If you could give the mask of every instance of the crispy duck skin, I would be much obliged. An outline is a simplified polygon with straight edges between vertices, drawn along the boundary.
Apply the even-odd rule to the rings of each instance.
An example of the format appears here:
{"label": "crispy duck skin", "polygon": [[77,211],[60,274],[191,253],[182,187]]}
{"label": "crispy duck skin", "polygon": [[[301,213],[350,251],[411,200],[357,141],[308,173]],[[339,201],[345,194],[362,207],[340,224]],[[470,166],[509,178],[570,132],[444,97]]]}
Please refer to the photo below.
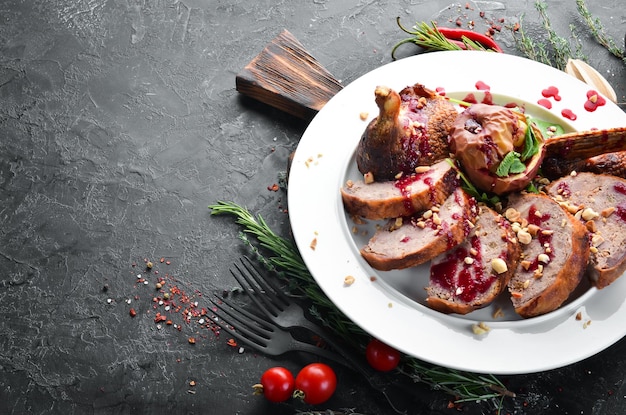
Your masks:
{"label": "crispy duck skin", "polygon": [[376,181],[394,180],[399,173],[412,174],[418,166],[431,165],[447,157],[449,153],[447,138],[449,129],[457,115],[457,111],[451,103],[433,91],[426,89],[421,83],[405,88],[399,93],[388,87],[378,86],[375,90],[375,101],[379,109],[379,115],[372,120],[365,130],[358,145],[356,158],[359,171],[363,174],[371,173]]}
{"label": "crispy duck skin", "polygon": [[626,127],[570,133],[549,139],[546,143],[546,157],[541,165],[542,173],[546,178],[553,179],[560,178],[574,171],[610,174],[619,177],[626,178]]}
{"label": "crispy duck skin", "polygon": [[582,159],[568,160],[556,157],[546,158],[542,165],[542,174],[546,177],[552,180],[569,175],[572,171],[581,172],[589,172],[599,174],[607,174],[623,178],[626,178],[626,151],[617,152],[604,154],[586,159]]}

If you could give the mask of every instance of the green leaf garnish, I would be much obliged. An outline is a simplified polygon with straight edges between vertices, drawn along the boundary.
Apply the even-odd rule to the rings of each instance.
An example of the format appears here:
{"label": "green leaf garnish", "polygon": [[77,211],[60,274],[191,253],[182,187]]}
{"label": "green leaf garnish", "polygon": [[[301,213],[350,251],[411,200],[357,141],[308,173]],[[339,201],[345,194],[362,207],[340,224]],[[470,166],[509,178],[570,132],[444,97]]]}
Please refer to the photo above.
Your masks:
{"label": "green leaf garnish", "polygon": [[520,153],[513,151],[508,153],[500,163],[496,171],[496,175],[500,177],[506,177],[512,174],[522,173],[526,168],[525,164],[520,160]]}
{"label": "green leaf garnish", "polygon": [[490,195],[485,192],[480,192],[459,168],[456,164],[453,159],[447,158],[446,161],[455,169],[461,180],[461,186],[470,196],[474,197],[477,201],[482,202],[486,204],[491,206],[495,206],[502,201],[500,199],[497,195]]}
{"label": "green leaf garnish", "polygon": [[532,126],[533,121],[526,117],[527,127],[524,142],[524,148],[522,153],[520,157],[521,161],[525,161],[529,159],[539,152],[540,142]]}

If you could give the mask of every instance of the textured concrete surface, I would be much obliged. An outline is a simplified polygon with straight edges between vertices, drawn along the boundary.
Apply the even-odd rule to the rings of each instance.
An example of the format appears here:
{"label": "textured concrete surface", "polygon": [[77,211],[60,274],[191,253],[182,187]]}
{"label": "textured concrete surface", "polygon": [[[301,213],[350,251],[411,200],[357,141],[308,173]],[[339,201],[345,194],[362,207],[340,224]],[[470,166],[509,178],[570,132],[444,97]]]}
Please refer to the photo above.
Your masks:
{"label": "textured concrete surface", "polygon": [[[285,192],[268,190],[286,168],[287,159],[307,124],[237,94],[234,77],[281,29],[289,29],[326,68],[345,84],[390,60],[390,47],[404,36],[394,23],[397,15],[409,26],[415,21],[476,19],[477,29],[492,17],[512,24],[524,16],[530,35],[542,33],[533,1],[474,2],[468,11],[463,3],[440,1],[241,1],[187,0],[111,1],[102,0],[8,1],[0,3],[0,350],[0,414],[162,414],[294,414],[311,408],[297,404],[270,405],[250,392],[264,369],[278,363],[295,370],[311,357],[298,356],[275,360],[227,345],[225,337],[217,337],[201,308],[211,308],[205,296],[230,290],[235,284],[227,269],[245,250],[231,217],[211,217],[207,206],[219,200],[233,200],[262,215],[272,227],[287,237],[289,229]],[[520,397],[505,401],[507,414],[617,414],[626,413],[626,342],[622,341],[593,357],[556,371],[503,378]],[[585,54],[614,86],[625,109],[626,66],[592,41],[581,26],[573,0],[549,1],[554,25],[567,37],[570,23],[579,27]],[[336,396],[317,410],[351,408],[362,414],[391,413],[361,378],[337,367],[341,383]],[[623,0],[610,0],[590,6],[620,45],[626,28]],[[448,395],[417,384],[415,413],[451,414]],[[163,307],[153,300],[157,280],[180,289],[168,317],[172,322],[154,320]],[[508,30],[495,36],[510,53],[519,53]],[[484,405],[468,403],[460,411],[467,414],[493,413]],[[418,50],[407,45],[399,55],[410,55]],[[146,272],[145,260],[154,261],[154,268]],[[523,351],[512,351],[512,358],[523,358]]]}

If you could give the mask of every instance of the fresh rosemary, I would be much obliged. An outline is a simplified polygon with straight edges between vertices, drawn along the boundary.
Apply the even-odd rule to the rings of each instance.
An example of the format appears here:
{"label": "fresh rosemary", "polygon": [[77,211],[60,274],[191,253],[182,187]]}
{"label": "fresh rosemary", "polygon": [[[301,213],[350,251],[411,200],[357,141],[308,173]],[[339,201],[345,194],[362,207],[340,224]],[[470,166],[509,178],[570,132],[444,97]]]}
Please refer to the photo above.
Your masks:
{"label": "fresh rosemary", "polygon": [[[344,315],[325,295],[312,277],[293,242],[273,232],[260,215],[255,216],[247,209],[233,202],[218,201],[217,203],[209,206],[212,215],[226,214],[235,216],[237,224],[242,226],[241,238],[258,257],[261,262],[270,269],[275,270],[288,284],[291,294],[305,295],[314,305],[311,311],[314,316],[322,319],[339,336],[346,342],[355,346],[355,352],[363,352],[367,336],[361,329]],[[508,390],[500,380],[492,375],[479,375],[426,364],[415,358],[407,356],[401,372],[416,382],[421,382],[436,390],[441,390],[454,397],[456,402],[480,402],[490,404],[499,412],[502,407],[504,397],[515,397],[514,393]],[[260,248],[248,236],[254,236]]]}
{"label": "fresh rosemary", "polygon": [[[394,45],[391,52],[391,57],[395,60],[395,53],[398,48],[404,44],[411,43],[429,50],[438,51],[443,51],[464,50],[459,43],[454,43],[443,34],[433,21],[430,26],[427,22],[418,22],[411,30],[405,27],[401,24],[399,16],[396,23],[400,28],[404,32],[412,36],[404,39]],[[468,50],[489,50],[488,48],[466,36],[462,36],[460,42]]]}

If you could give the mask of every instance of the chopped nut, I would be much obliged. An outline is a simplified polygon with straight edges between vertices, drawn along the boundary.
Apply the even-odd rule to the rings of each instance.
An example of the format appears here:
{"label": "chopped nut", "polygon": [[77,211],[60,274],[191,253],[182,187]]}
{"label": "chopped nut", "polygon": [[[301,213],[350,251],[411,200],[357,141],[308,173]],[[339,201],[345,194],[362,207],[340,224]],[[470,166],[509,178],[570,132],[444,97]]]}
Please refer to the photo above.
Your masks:
{"label": "chopped nut", "polygon": [[496,258],[492,259],[491,264],[493,271],[497,273],[497,274],[501,274],[507,271],[508,267],[505,261],[501,258]]}
{"label": "chopped nut", "polygon": [[375,181],[373,173],[369,172],[368,172],[364,174],[364,180],[365,184],[370,184],[374,182]]}
{"label": "chopped nut", "polygon": [[401,217],[397,218],[396,218],[393,225],[390,230],[394,230],[400,228],[403,224],[403,218]]}
{"label": "chopped nut", "polygon": [[600,235],[598,234],[594,234],[591,240],[592,246],[597,248],[599,246],[604,242],[604,238]]}
{"label": "chopped nut", "polygon": [[354,186],[354,182],[351,180],[347,180],[346,185],[347,188],[350,189]]}
{"label": "chopped nut", "polygon": [[478,255],[479,252],[478,251],[476,248],[470,248],[470,253],[473,257],[474,256]]}
{"label": "chopped nut", "polygon": [[524,289],[527,289],[529,286],[531,281],[529,280],[531,279],[528,279],[524,281],[522,285]]}
{"label": "chopped nut", "polygon": [[581,313],[580,311],[576,314],[575,319],[578,321],[582,320],[582,311]]}
{"label": "chopped nut", "polygon": [[363,121],[364,121],[368,118],[369,114],[368,112],[362,112],[359,114],[359,118]]}
{"label": "chopped nut", "polygon": [[509,221],[513,222],[517,222],[520,218],[521,215],[520,212],[513,208],[509,208],[505,211],[504,215]]}
{"label": "chopped nut", "polygon": [[520,262],[520,265],[526,270],[528,270],[530,267],[532,263],[531,262],[527,260],[524,260]]}
{"label": "chopped nut", "polygon": [[402,178],[404,173],[402,172],[398,172],[400,173],[397,173],[394,177],[396,180]]}
{"label": "chopped nut", "polygon": [[474,324],[472,326],[472,330],[475,335],[484,335],[488,333],[491,329],[487,324],[483,322],[478,322],[480,323]]}
{"label": "chopped nut", "polygon": [[355,281],[355,277],[350,275],[349,275],[344,278],[344,284],[348,286],[352,285]]}
{"label": "chopped nut", "polygon": [[616,209],[615,207],[610,207],[601,211],[601,216],[605,218],[611,216]]}
{"label": "chopped nut", "polygon": [[499,318],[500,318],[504,317],[504,313],[501,307],[499,307],[493,312],[492,316],[494,319]]}
{"label": "chopped nut", "polygon": [[593,233],[596,232],[597,228],[596,229],[595,221],[591,220],[585,223],[585,226],[589,232]]}
{"label": "chopped nut", "polygon": [[538,261],[544,264],[545,264],[549,263],[550,259],[548,255],[544,253],[538,255]]}
{"label": "chopped nut", "polygon": [[519,229],[521,230],[517,232],[517,237],[520,243],[527,245],[528,244],[532,241],[532,237],[530,233],[522,229]]}
{"label": "chopped nut", "polygon": [[310,248],[313,250],[315,250],[317,245],[317,238],[313,238],[313,239],[310,244]]}
{"label": "chopped nut", "polygon": [[418,166],[415,168],[415,172],[419,174],[420,173],[424,173],[430,170],[430,166]]}
{"label": "chopped nut", "polygon": [[589,221],[594,219],[600,216],[600,214],[592,209],[590,208],[585,208],[582,212],[582,217],[585,221]]}
{"label": "chopped nut", "polygon": [[437,213],[434,213],[433,216],[433,223],[437,225],[443,224],[441,219]]}
{"label": "chopped nut", "polygon": [[464,258],[464,263],[468,265],[472,265],[474,263],[474,259],[471,257],[468,256]]}
{"label": "chopped nut", "polygon": [[422,215],[422,216],[424,219],[428,219],[432,217],[433,215],[433,211],[431,210],[426,210]]}
{"label": "chopped nut", "polygon": [[529,233],[533,236],[536,236],[540,229],[539,226],[532,224],[530,224],[527,229],[528,233]]}

